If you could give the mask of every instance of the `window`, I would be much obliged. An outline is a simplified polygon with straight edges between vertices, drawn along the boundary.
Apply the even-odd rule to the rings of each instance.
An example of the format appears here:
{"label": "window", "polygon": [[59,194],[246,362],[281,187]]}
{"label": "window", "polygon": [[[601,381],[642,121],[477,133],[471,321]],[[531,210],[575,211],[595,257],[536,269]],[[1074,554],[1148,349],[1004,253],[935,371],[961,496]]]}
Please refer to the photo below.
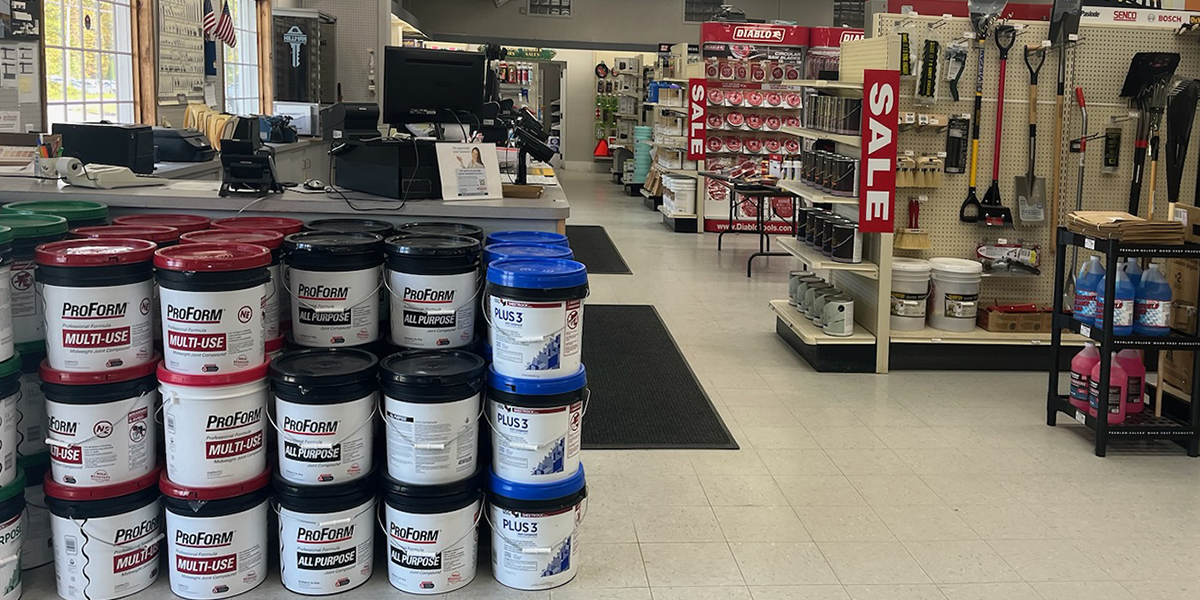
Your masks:
{"label": "window", "polygon": [[256,0],[229,0],[229,8],[233,20],[237,42],[236,47],[229,47],[218,41],[224,49],[225,91],[225,111],[232,114],[257,114],[261,112],[259,90],[258,39],[257,35]]}
{"label": "window", "polygon": [[47,118],[49,123],[107,120],[129,123],[134,121],[134,84],[132,50],[130,0],[45,0],[44,17],[47,90]]}
{"label": "window", "polygon": [[728,3],[730,0],[684,0],[684,21],[690,23],[702,23],[711,21],[714,16],[721,12],[721,7],[723,3]]}

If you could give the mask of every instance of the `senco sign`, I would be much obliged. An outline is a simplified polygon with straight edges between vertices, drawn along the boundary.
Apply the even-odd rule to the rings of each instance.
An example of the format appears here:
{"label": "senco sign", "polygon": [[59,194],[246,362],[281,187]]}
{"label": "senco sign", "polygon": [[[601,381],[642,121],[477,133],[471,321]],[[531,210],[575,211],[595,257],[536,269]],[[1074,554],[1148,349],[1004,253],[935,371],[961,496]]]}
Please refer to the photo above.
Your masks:
{"label": "senco sign", "polygon": [[759,25],[755,26],[735,26],[732,36],[732,40],[736,42],[745,42],[749,43],[760,42],[775,43],[782,44],[785,40],[786,30],[780,26],[774,26]]}
{"label": "senco sign", "polygon": [[864,75],[864,92],[862,118],[863,146],[862,168],[860,174],[859,226],[862,233],[892,233],[895,189],[895,167],[897,156],[899,71],[891,70],[865,70]]}
{"label": "senco sign", "polygon": [[688,160],[700,161],[705,159],[707,92],[705,79],[693,78],[688,81],[688,109],[687,152]]}

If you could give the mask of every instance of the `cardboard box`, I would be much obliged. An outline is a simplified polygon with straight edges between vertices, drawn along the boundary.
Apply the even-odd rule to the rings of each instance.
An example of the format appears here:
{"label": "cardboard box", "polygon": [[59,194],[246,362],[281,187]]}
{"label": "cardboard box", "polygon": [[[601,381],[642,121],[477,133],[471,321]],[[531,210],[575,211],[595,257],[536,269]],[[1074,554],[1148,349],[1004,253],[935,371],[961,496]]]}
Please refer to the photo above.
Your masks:
{"label": "cardboard box", "polygon": [[1197,318],[1198,292],[1200,292],[1200,260],[1192,259],[1167,259],[1165,273],[1173,295],[1172,327],[1191,334],[1195,334],[1197,330]]}
{"label": "cardboard box", "polygon": [[977,324],[983,329],[993,332],[1036,333],[1050,332],[1052,325],[1052,309],[1044,309],[1040,312],[1030,313],[1002,312],[995,306],[988,306],[979,311],[977,318]]}
{"label": "cardboard box", "polygon": [[1163,381],[1183,391],[1190,392],[1192,384],[1193,370],[1193,352],[1187,351],[1167,350],[1161,352],[1159,367]]}
{"label": "cardboard box", "polygon": [[1172,204],[1172,213],[1170,217],[1171,220],[1182,222],[1184,226],[1185,241],[1192,243],[1200,243],[1200,207],[1191,206],[1180,204]]}

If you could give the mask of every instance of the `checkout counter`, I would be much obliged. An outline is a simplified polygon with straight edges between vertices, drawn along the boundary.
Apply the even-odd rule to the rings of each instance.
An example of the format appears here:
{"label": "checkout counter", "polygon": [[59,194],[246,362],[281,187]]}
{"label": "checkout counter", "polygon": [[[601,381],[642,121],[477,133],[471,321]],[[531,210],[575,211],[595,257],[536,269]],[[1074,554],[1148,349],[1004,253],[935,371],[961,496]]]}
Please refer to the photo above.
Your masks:
{"label": "checkout counter", "polygon": [[[316,179],[324,181],[329,177],[330,158],[328,154],[329,144],[320,138],[303,138],[293,143],[264,143],[275,150],[276,170],[281,181],[302,182],[308,179]],[[161,162],[155,163],[154,175],[168,179],[221,181],[221,162],[219,158],[204,162]]]}

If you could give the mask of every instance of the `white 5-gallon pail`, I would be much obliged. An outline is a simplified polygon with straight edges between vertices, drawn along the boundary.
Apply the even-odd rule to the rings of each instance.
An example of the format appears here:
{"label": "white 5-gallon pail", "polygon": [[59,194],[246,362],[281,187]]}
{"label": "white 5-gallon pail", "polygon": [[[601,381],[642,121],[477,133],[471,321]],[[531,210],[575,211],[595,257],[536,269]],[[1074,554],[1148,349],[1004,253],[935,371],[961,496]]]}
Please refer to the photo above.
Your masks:
{"label": "white 5-gallon pail", "polygon": [[156,447],[157,424],[154,417],[159,398],[154,362],[117,371],[80,373],[52,370],[44,363],[40,371],[45,396],[48,425],[47,444],[51,446],[53,480],[61,485],[72,487],[111,487],[137,480],[155,471],[157,466]]}
{"label": "white 5-gallon pail", "polygon": [[45,505],[43,483],[50,468],[50,458],[48,452],[40,455],[22,457],[19,461],[26,477],[25,481],[24,496],[26,501],[22,527],[21,570],[28,570],[51,563],[54,557],[53,553],[50,514]]}
{"label": "white 5-gallon pail", "polygon": [[48,477],[45,481],[46,503],[51,513],[55,574],[58,595],[65,600],[111,600],[134,594],[151,586],[159,575],[159,556],[163,535],[157,484],[160,472],[156,470],[135,480],[116,485],[87,488],[69,487],[56,483]]}
{"label": "white 5-gallon pail", "polygon": [[18,345],[16,351],[21,357],[20,393],[17,405],[17,452],[19,456],[26,457],[41,455],[47,453],[45,421],[45,397],[41,389],[41,382],[38,372],[39,367],[45,359],[45,345],[40,342],[30,342]]}
{"label": "white 5-gallon pail", "polygon": [[583,302],[588,292],[586,267],[580,262],[555,259],[512,259],[493,262],[487,269],[489,314],[494,368],[501,374],[518,377],[537,378],[557,378],[575,374],[580,367],[583,326]]}
{"label": "white 5-gallon pail", "polygon": [[944,331],[969,332],[975,330],[978,303],[979,299],[982,264],[976,261],[954,258],[934,258],[930,260],[932,266],[928,316],[930,326]]}
{"label": "white 5-gallon pail", "polygon": [[456,348],[468,346],[474,341],[475,321],[478,307],[480,244],[478,240],[466,237],[406,235],[392,237],[386,241],[387,263],[386,279],[391,301],[391,341],[398,346],[419,349]]}
{"label": "white 5-gallon pail", "polygon": [[357,346],[379,341],[381,316],[379,294],[382,287],[383,237],[368,233],[305,232],[286,236],[284,243],[284,252],[288,270],[287,281],[291,303],[292,336],[296,344],[311,347]]}
{"label": "white 5-gallon pail", "polygon": [[902,331],[915,331],[923,329],[926,323],[926,316],[930,287],[930,273],[933,266],[927,260],[899,257],[893,257],[893,263],[890,320],[892,329]]}
{"label": "white 5-gallon pail", "polygon": [[16,477],[9,483],[0,488],[0,600],[17,600],[21,597],[22,589],[20,571],[23,545],[26,541],[24,511],[26,504],[25,492],[26,482],[26,475],[20,467],[14,467]]}
{"label": "white 5-gallon pail", "polygon": [[320,486],[294,485],[277,478],[274,483],[275,497],[278,503],[280,578],[284,587],[294,593],[308,595],[326,595],[354,589],[369,579],[373,571],[374,533],[376,526],[376,481],[369,477],[334,485]]}
{"label": "white 5-gallon pail", "polygon": [[544,590],[567,584],[578,572],[578,539],[579,527],[586,513],[586,487],[584,470],[582,465],[571,478],[548,484],[524,484],[505,481],[492,472],[489,479],[489,518],[492,530],[492,557],[493,577],[503,585],[520,590]]}
{"label": "white 5-gallon pail", "polygon": [[364,477],[373,469],[373,418],[377,409],[378,387],[378,360],[370,353],[356,348],[332,348],[328,349],[309,349],[287,353],[269,366],[275,398],[275,425],[278,432],[278,477],[291,483],[314,486],[337,484]]}
{"label": "white 5-gallon pail", "polygon": [[476,575],[478,542],[477,527],[483,511],[483,498],[480,473],[456,483],[444,485],[413,485],[386,478],[384,484],[385,518],[383,523],[388,542],[388,579],[392,586],[405,593],[430,595],[455,591],[469,584]]}
{"label": "white 5-gallon pail", "polygon": [[282,335],[280,328],[280,306],[281,298],[288,293],[283,283],[281,260],[281,248],[284,234],[270,230],[253,231],[226,229],[214,229],[191,232],[180,237],[180,243],[241,243],[262,246],[271,251],[271,260],[268,270],[271,279],[263,306],[263,320],[266,338],[268,341],[278,338]]}
{"label": "white 5-gallon pail", "polygon": [[505,376],[492,369],[488,377],[488,421],[494,433],[492,440],[492,467],[497,476],[516,483],[537,484],[563,480],[573,476],[578,469],[581,447],[583,417],[586,411],[587,381],[584,367],[573,376],[554,379],[527,379]]}
{"label": "white 5-gallon pail", "polygon": [[11,275],[13,259],[13,246],[14,236],[11,228],[6,226],[0,226],[0,360],[8,360],[14,351],[15,338],[13,328],[12,305],[12,290]]}
{"label": "white 5-gallon pail", "polygon": [[481,414],[485,364],[482,358],[470,353],[456,350],[428,351],[403,352],[386,357],[381,364],[382,413],[386,427],[388,475],[394,479],[408,484],[429,485],[446,484],[466,479],[476,472],[479,450],[479,418]]}
{"label": "white 5-gallon pail", "polygon": [[163,402],[163,419],[166,443],[166,476],[176,485],[190,488],[225,487],[255,479],[267,469],[267,453],[264,441],[269,396],[266,363],[254,369],[232,373],[209,375],[190,375],[171,372],[160,363],[158,374]]}
{"label": "white 5-gallon pail", "polygon": [[[10,287],[10,304],[13,339],[14,343],[43,342],[45,338],[42,304],[35,284],[36,276],[35,248],[42,244],[63,240],[69,228],[66,219],[54,215],[38,214],[0,214],[0,225],[11,229],[12,238],[11,265],[8,269],[0,263],[0,273],[8,274]],[[3,329],[0,325],[0,347],[3,347]]]}
{"label": "white 5-gallon pail", "polygon": [[0,486],[7,485],[16,477],[18,438],[17,419],[21,386],[20,382],[22,361],[20,355],[15,355],[0,363]]}
{"label": "white 5-gallon pail", "polygon": [[268,564],[268,506],[270,473],[266,470],[248,481],[217,487],[187,487],[171,481],[164,472],[159,483],[166,515],[166,534],[169,564],[168,568],[171,591],[177,596],[191,600],[206,600],[235,596],[255,588],[266,579]]}

